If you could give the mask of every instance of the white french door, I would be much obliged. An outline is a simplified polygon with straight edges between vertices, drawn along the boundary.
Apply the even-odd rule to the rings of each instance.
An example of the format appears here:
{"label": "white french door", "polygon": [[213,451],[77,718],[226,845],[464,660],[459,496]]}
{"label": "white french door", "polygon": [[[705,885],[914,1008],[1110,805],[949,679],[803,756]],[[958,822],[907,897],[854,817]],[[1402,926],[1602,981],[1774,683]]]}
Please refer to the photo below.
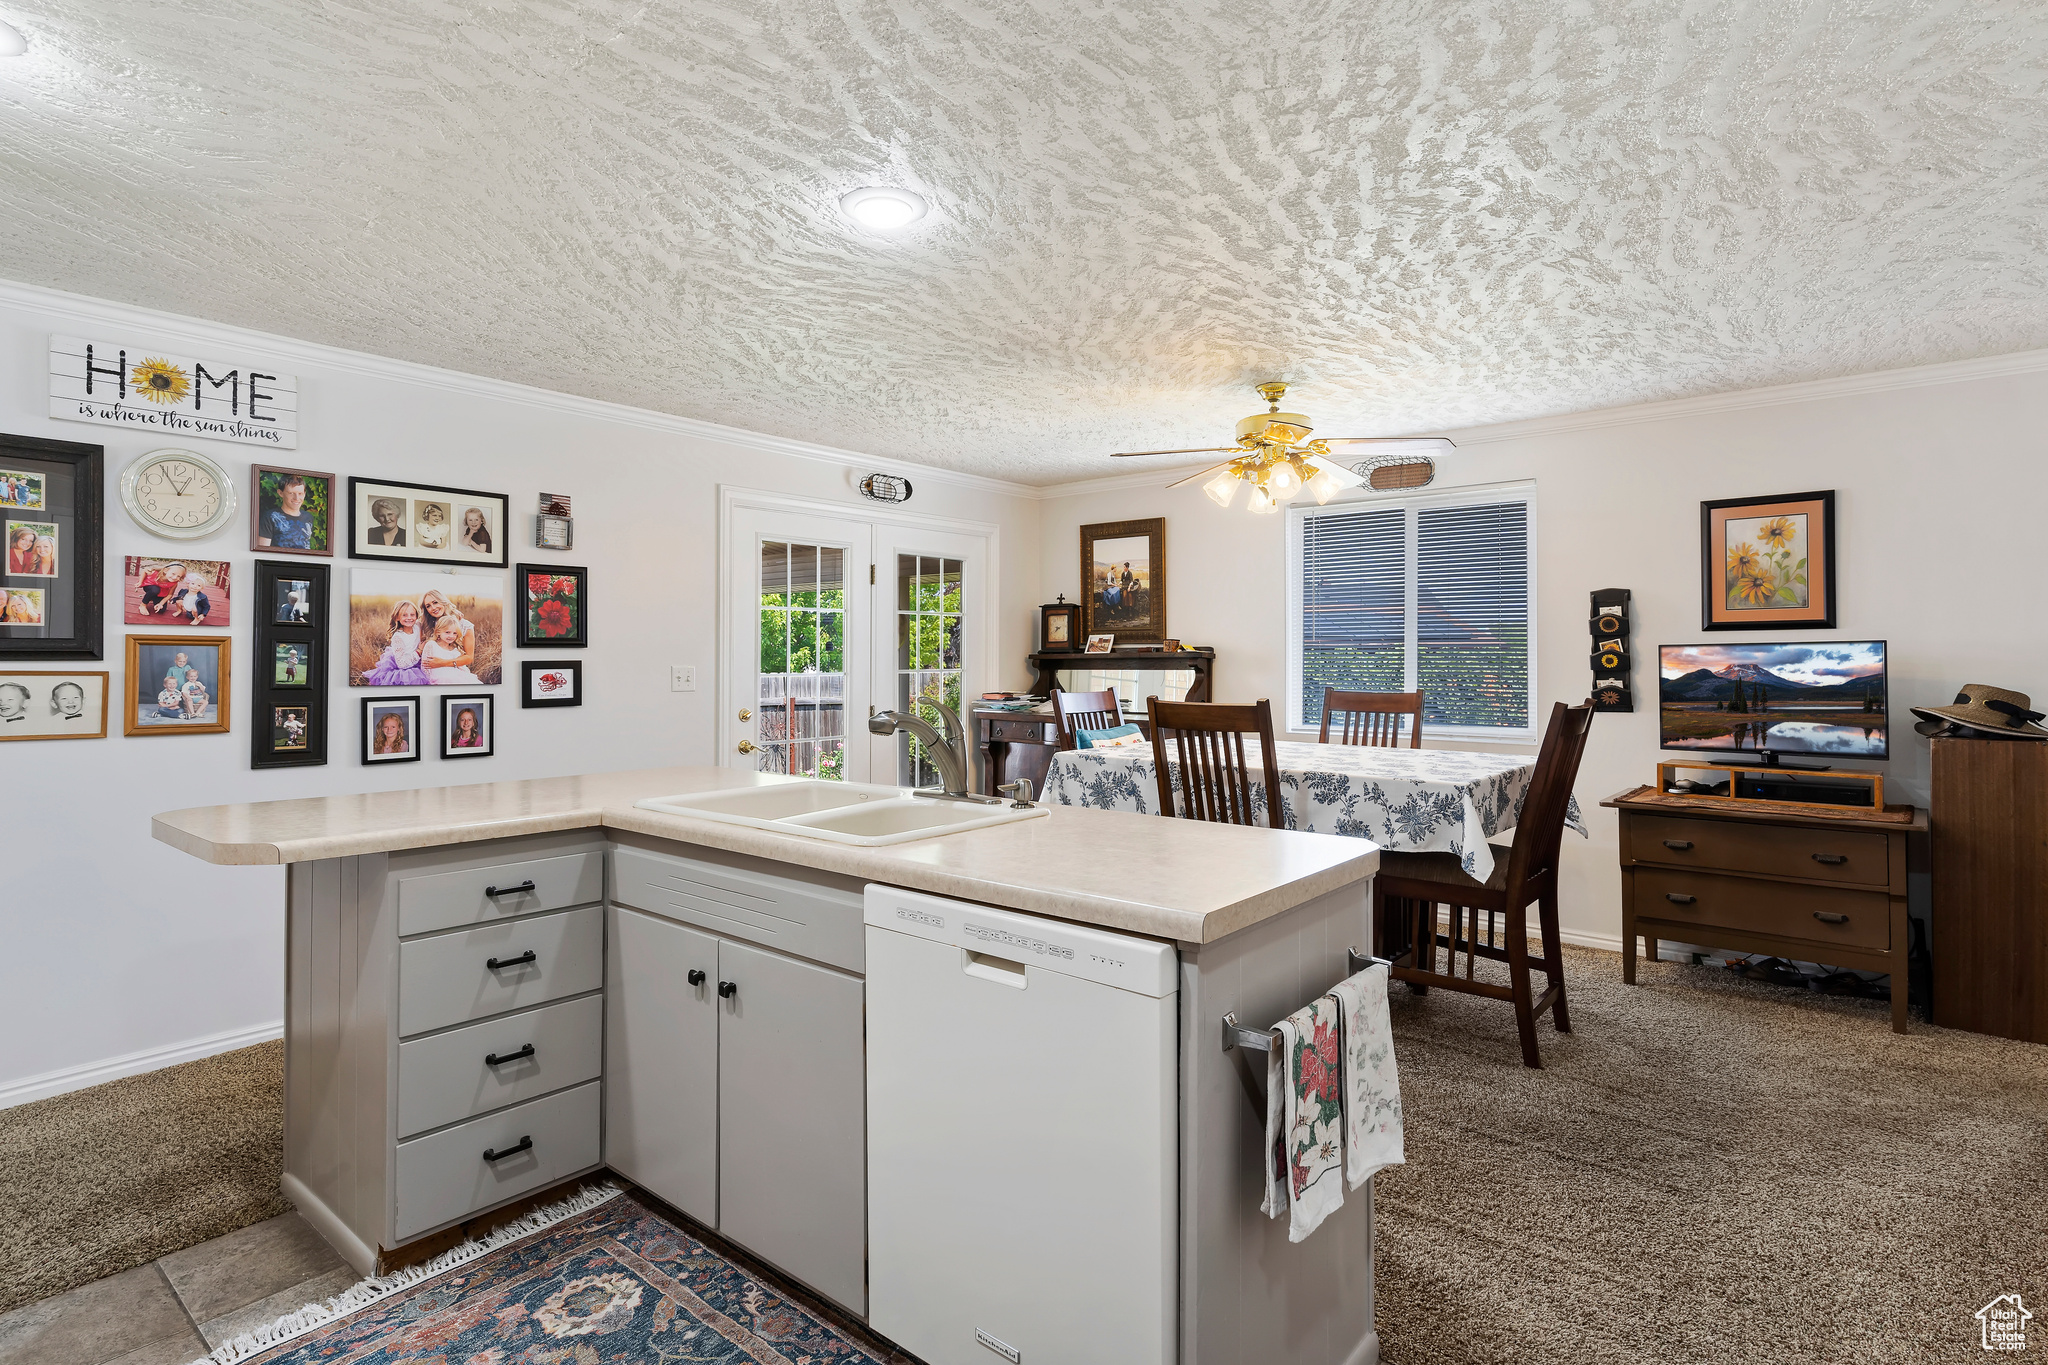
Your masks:
{"label": "white french door", "polygon": [[947,523],[845,516],[838,508],[729,489],[725,491],[725,605],[719,745],[723,764],[780,774],[914,786],[938,781],[921,745],[908,736],[870,737],[865,722],[878,709],[915,713],[944,732],[935,707],[943,704],[964,717],[965,704],[993,676],[990,565],[992,528],[960,530]]}

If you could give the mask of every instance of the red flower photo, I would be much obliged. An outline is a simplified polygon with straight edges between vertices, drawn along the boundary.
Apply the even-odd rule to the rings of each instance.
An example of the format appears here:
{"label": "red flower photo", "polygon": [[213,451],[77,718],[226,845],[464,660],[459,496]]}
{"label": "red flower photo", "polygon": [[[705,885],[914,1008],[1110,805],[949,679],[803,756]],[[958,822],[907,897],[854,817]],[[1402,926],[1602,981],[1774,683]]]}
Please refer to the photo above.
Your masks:
{"label": "red flower photo", "polygon": [[524,647],[581,647],[587,645],[585,609],[585,570],[522,565],[517,568],[522,594],[520,645]]}

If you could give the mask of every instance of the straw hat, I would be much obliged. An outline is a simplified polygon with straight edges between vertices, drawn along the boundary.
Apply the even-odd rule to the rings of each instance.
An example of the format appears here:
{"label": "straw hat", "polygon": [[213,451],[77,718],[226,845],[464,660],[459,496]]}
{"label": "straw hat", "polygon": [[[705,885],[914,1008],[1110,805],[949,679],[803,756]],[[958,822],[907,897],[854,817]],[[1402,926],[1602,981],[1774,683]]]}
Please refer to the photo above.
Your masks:
{"label": "straw hat", "polygon": [[2048,730],[2036,723],[2048,717],[2031,709],[2030,699],[2026,694],[1980,684],[1968,684],[1959,691],[1952,705],[1940,707],[1910,707],[1911,712],[1924,720],[1917,728],[1922,734],[1937,735],[1952,724],[2002,736],[2048,738]]}

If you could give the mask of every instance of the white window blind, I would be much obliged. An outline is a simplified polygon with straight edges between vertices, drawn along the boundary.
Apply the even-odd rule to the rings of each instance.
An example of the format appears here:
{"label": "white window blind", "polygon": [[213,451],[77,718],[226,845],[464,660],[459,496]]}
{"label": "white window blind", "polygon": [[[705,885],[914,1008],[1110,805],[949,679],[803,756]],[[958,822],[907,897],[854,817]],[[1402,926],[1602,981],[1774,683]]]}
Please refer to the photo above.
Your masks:
{"label": "white window blind", "polygon": [[1423,691],[1425,728],[1526,737],[1532,726],[1530,512],[1528,495],[1495,492],[1299,509],[1298,534],[1289,538],[1297,591],[1290,668],[1296,680],[1294,730],[1314,729],[1320,722],[1324,687],[1371,691]]}

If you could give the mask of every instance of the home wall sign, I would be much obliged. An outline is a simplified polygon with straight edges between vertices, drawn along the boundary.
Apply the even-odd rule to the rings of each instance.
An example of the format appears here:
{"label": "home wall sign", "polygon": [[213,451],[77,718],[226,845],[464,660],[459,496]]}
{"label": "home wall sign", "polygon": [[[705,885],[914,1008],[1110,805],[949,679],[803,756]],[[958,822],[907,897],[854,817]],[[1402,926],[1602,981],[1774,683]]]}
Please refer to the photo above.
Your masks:
{"label": "home wall sign", "polygon": [[50,413],[52,417],[190,437],[201,437],[288,449],[297,447],[297,379],[250,358],[201,359],[163,348],[127,342],[51,335],[49,351]]}

